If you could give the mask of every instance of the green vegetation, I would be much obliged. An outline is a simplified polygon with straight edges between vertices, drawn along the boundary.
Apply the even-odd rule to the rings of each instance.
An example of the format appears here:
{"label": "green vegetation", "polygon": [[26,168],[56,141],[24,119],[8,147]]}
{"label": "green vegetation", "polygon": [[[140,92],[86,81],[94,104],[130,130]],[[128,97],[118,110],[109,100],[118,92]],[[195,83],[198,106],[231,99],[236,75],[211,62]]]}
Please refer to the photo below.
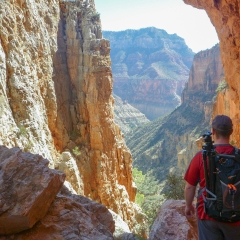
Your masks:
{"label": "green vegetation", "polygon": [[216,90],[217,93],[224,91],[228,86],[227,82],[224,80],[222,81],[220,81]]}
{"label": "green vegetation", "polygon": [[28,131],[25,126],[21,125],[18,125],[19,131],[18,129],[17,136],[18,138],[22,137],[26,138],[24,139],[28,141],[26,142],[24,141],[23,143],[24,147],[23,145],[23,151],[28,152],[30,152],[34,145],[30,140],[28,137]]}
{"label": "green vegetation", "polygon": [[91,15],[91,20],[94,21],[98,21],[100,18],[100,13],[96,12],[93,12]]}
{"label": "green vegetation", "polygon": [[163,190],[162,192],[166,199],[171,199],[180,200],[184,199],[184,190],[185,182],[182,176],[178,176],[173,174],[169,174],[168,176],[167,174],[167,179]]}
{"label": "green vegetation", "polygon": [[72,149],[72,151],[75,157],[77,157],[81,155],[81,154],[80,150],[78,146],[76,146],[76,147]]}
{"label": "green vegetation", "polygon": [[27,130],[24,126],[20,125],[18,126],[19,128],[19,132],[18,130],[17,137],[19,138],[21,136],[26,137],[27,135]]}
{"label": "green vegetation", "polygon": [[133,168],[133,174],[134,180],[137,186],[138,190],[136,197],[136,203],[142,208],[143,212],[147,215],[149,224],[150,227],[152,225],[157,216],[157,214],[160,208],[161,202],[161,196],[159,195],[160,189],[159,183],[158,182],[153,175],[151,171],[147,172],[147,174],[146,175],[142,174],[142,172],[135,168]]}
{"label": "green vegetation", "polygon": [[147,215],[150,228],[157,216],[157,214],[160,209],[162,202],[168,199],[184,199],[184,190],[185,182],[182,177],[172,174],[168,174],[165,182],[164,187],[160,195],[161,186],[152,173],[152,171],[149,171],[145,174],[144,174],[136,168],[133,168],[133,177],[138,189],[135,202],[142,208],[143,212]]}

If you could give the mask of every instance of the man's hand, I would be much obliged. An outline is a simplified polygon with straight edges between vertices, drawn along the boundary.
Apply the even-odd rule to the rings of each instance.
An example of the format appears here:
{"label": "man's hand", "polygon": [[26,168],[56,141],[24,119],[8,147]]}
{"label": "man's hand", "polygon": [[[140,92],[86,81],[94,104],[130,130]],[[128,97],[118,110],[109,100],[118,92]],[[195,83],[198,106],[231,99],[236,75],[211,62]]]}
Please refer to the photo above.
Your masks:
{"label": "man's hand", "polygon": [[192,205],[188,206],[186,206],[185,210],[185,214],[187,218],[190,218],[195,217],[195,207]]}

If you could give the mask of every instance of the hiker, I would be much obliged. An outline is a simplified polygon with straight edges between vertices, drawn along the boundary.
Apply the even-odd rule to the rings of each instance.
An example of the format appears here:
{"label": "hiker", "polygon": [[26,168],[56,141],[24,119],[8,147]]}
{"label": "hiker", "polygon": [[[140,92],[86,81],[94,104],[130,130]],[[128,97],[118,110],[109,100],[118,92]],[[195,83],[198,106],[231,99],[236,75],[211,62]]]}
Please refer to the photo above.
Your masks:
{"label": "hiker", "polygon": [[[204,200],[207,201],[201,194],[198,198],[197,208],[198,230],[199,240],[225,240],[240,239],[240,222],[238,219],[234,222],[225,222],[219,221],[222,219],[217,220],[210,217],[206,213],[204,209]],[[185,174],[184,178],[186,182],[185,189],[185,199],[186,201],[185,214],[187,218],[192,218],[195,214],[195,207],[193,206],[193,202],[195,194],[196,189],[198,184],[200,185],[200,190],[206,188],[205,181],[205,177],[209,179],[204,171],[203,150],[197,153],[193,158]],[[233,127],[232,120],[228,116],[224,115],[217,115],[212,122],[212,134],[214,142],[213,148],[217,154],[233,154],[235,148],[229,143],[231,135],[233,131]],[[236,189],[234,185],[229,184],[235,189],[228,189],[227,193],[234,190],[234,195]],[[225,184],[227,187],[229,186]],[[206,197],[206,191],[205,194]]]}

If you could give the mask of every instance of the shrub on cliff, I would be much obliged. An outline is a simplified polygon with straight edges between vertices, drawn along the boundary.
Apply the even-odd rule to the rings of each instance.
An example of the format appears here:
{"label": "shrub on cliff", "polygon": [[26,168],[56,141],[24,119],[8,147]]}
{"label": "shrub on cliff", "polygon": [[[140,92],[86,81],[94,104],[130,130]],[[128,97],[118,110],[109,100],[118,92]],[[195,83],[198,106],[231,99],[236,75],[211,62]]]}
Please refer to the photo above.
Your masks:
{"label": "shrub on cliff", "polygon": [[227,82],[224,80],[222,81],[220,81],[216,90],[217,93],[220,92],[224,91],[228,86]]}
{"label": "shrub on cliff", "polygon": [[136,203],[142,208],[143,212],[147,215],[149,224],[149,226],[151,226],[156,218],[161,205],[162,200],[160,195],[159,194],[160,190],[160,186],[159,183],[154,176],[153,176],[151,171],[149,171],[145,174],[144,174],[136,168],[133,168],[133,172],[134,180],[136,184],[138,189],[136,197]]}
{"label": "shrub on cliff", "polygon": [[94,21],[98,21],[100,18],[100,13],[96,12],[93,12],[91,16],[91,19],[94,23]]}
{"label": "shrub on cliff", "polygon": [[184,199],[184,192],[185,182],[182,176],[178,176],[174,174],[168,174],[166,180],[164,188],[162,192],[165,198],[168,199],[180,200]]}

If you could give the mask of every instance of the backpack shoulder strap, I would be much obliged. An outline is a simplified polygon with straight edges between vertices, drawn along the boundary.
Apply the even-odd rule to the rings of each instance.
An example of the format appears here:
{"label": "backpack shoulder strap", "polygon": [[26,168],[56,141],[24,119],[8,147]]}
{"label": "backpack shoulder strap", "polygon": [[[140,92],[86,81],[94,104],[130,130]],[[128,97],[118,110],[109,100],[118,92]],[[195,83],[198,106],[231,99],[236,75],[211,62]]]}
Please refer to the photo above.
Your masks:
{"label": "backpack shoulder strap", "polygon": [[240,165],[240,149],[239,149],[235,147],[234,146],[234,150],[233,151],[235,152],[233,152],[235,156],[235,159],[234,160],[238,162]]}
{"label": "backpack shoulder strap", "polygon": [[234,151],[233,149],[234,152],[233,153],[237,155],[239,155],[240,153],[240,149],[234,146]]}

